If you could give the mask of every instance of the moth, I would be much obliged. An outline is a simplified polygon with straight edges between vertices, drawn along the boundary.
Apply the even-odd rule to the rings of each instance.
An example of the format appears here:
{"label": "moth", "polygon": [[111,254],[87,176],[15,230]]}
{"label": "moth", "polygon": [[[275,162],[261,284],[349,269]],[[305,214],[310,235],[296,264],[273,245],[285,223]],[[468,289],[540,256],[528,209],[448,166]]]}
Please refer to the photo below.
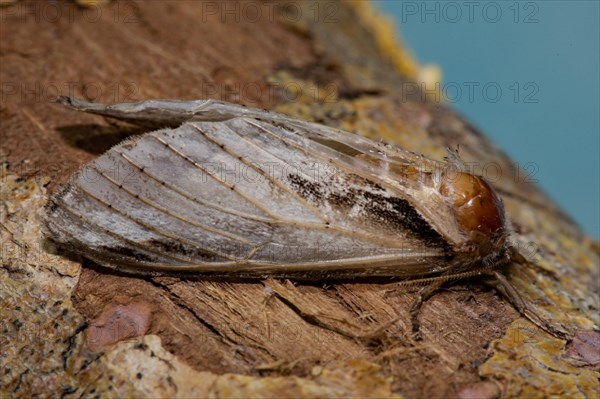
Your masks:
{"label": "moth", "polygon": [[208,276],[247,278],[275,277],[313,280],[342,278],[395,277],[433,283],[421,291],[412,311],[414,324],[418,325],[417,313],[421,303],[445,281],[483,274],[494,274],[506,295],[526,317],[548,330],[557,332],[529,310],[498,269],[515,259],[522,259],[509,240],[510,231],[500,197],[484,178],[461,171],[460,162],[441,162],[352,133],[268,111],[212,100],[183,101],[157,100],[107,105],[63,97],[57,101],[75,110],[111,117],[157,130],[129,138],[85,166],[48,202],[44,226],[51,240],[104,266],[131,273],[190,273]]}

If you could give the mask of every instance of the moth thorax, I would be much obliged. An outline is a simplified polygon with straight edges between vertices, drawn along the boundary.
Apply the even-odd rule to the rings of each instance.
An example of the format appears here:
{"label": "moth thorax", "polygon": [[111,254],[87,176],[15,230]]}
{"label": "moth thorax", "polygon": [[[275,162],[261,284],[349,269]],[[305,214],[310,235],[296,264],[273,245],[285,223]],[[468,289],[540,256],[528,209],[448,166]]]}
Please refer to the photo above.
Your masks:
{"label": "moth thorax", "polygon": [[480,252],[488,252],[497,246],[503,244],[505,237],[505,216],[502,202],[494,190],[483,178],[462,172],[443,174],[440,192],[453,208],[457,223],[463,232],[469,236],[478,247]]}

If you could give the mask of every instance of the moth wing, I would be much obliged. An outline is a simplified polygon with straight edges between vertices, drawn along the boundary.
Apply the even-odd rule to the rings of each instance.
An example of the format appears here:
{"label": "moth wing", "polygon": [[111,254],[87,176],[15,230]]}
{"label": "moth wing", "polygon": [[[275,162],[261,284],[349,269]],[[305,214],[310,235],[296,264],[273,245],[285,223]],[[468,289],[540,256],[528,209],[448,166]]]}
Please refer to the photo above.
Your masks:
{"label": "moth wing", "polygon": [[440,189],[443,173],[457,171],[452,165],[430,159],[395,146],[373,141],[365,137],[322,125],[286,117],[278,114],[278,119],[257,119],[249,122],[261,127],[265,132],[302,148],[315,156],[332,164],[334,169],[359,176],[370,182],[386,189],[392,196],[403,199],[427,221],[427,226],[418,223],[418,229],[424,229],[428,226],[433,226],[437,232],[442,233],[445,239],[436,241],[439,245],[450,244],[460,245],[465,239],[455,220],[452,205],[440,194]]}
{"label": "moth wing", "polygon": [[[152,132],[123,142],[84,167],[63,191],[53,198],[48,207],[46,226],[53,239],[104,265],[126,270],[167,271],[195,271],[218,274],[236,273],[243,275],[349,271],[360,269],[362,274],[407,275],[423,274],[444,269],[444,249],[426,238],[431,232],[421,235],[402,221],[410,207],[404,200],[398,202],[394,193],[332,162],[325,161],[313,145],[298,146],[282,136],[265,133],[263,124],[271,131],[288,134],[286,129],[252,118],[236,118],[220,122],[189,122],[178,128]],[[303,137],[310,142],[316,143],[313,138]]]}

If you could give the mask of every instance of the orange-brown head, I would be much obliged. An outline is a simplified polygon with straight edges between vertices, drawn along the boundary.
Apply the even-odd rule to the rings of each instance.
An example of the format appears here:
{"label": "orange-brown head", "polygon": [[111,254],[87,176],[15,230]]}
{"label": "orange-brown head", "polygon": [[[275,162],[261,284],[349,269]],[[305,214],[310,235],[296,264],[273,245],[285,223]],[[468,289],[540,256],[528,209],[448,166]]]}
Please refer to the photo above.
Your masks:
{"label": "orange-brown head", "polygon": [[477,249],[482,255],[489,252],[500,245],[504,244],[506,231],[504,208],[501,200],[495,191],[483,178],[463,172],[443,174],[440,192],[453,208],[457,223],[463,232],[469,236],[472,242],[477,245]]}

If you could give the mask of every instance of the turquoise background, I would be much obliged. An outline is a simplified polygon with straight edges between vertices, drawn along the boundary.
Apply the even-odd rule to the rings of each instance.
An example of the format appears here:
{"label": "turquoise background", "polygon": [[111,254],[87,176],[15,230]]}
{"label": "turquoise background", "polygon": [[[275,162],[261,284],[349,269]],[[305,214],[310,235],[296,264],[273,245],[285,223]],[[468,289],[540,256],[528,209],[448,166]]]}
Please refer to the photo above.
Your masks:
{"label": "turquoise background", "polygon": [[[535,175],[539,185],[594,238],[600,238],[600,124],[599,120],[600,64],[600,1],[470,1],[418,1],[378,0],[379,8],[394,17],[403,39],[422,64],[435,63],[443,70],[442,89],[446,90],[453,106],[480,128],[521,165],[533,162],[537,168]],[[473,95],[470,99],[468,85],[475,85]],[[503,91],[497,96],[496,87]],[[487,84],[487,93],[483,88]]]}

